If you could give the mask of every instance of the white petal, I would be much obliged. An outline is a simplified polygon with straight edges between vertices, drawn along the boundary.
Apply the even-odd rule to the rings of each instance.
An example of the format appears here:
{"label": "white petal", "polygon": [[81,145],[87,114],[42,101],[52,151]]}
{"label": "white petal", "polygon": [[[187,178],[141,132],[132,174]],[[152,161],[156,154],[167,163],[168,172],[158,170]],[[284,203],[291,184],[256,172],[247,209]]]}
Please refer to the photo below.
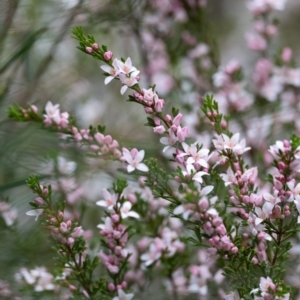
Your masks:
{"label": "white petal", "polygon": [[130,211],[130,213],[129,211],[127,215],[130,217],[136,218],[140,218],[139,214],[133,211]]}
{"label": "white petal", "polygon": [[136,168],[141,171],[144,172],[148,172],[149,170],[149,168],[143,163],[139,163]]}
{"label": "white petal", "polygon": [[105,200],[99,200],[101,201],[97,201],[96,204],[96,205],[104,207],[107,207],[107,204]]}
{"label": "white petal", "polygon": [[145,153],[145,151],[144,150],[140,150],[136,156],[135,159],[136,161],[141,162],[143,160]]}
{"label": "white petal", "polygon": [[101,69],[107,73],[110,74],[110,72],[112,68],[110,66],[106,65],[103,65],[99,67],[101,68]]}
{"label": "white petal", "polygon": [[129,165],[127,167],[127,171],[130,173],[136,169],[132,166],[130,165]]}
{"label": "white petal", "polygon": [[128,88],[127,85],[123,85],[120,91],[122,95],[126,92],[127,88]]}
{"label": "white petal", "polygon": [[113,76],[107,76],[104,81],[105,85],[106,85],[111,82],[114,78]]}

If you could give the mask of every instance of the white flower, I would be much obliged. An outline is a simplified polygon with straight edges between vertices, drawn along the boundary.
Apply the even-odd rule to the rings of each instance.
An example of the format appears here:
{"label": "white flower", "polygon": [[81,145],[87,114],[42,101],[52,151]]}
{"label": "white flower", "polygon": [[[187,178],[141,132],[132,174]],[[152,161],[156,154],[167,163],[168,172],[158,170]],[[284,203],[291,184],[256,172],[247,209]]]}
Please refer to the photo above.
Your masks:
{"label": "white flower", "polygon": [[114,78],[118,76],[120,72],[118,68],[117,61],[116,57],[113,62],[113,67],[107,66],[109,65],[104,65],[100,66],[101,69],[107,73],[111,75],[109,76],[106,77],[104,82],[105,84],[106,85],[111,82]]}
{"label": "white flower", "polygon": [[145,153],[144,149],[139,151],[136,149],[135,148],[130,151],[128,149],[124,148],[123,149],[123,157],[128,164],[127,169],[127,170],[129,173],[135,170],[136,169],[144,172],[148,172],[148,167],[143,163],[140,162],[143,160]]}
{"label": "white flower", "polygon": [[119,289],[118,292],[118,296],[113,298],[112,300],[131,300],[133,298],[134,294],[125,294],[125,292],[123,290]]}
{"label": "white flower", "polygon": [[170,146],[173,146],[178,140],[178,139],[173,130],[169,129],[168,133],[168,137],[164,137],[160,139],[160,142],[165,145],[166,145],[168,146],[164,147],[163,152],[164,152],[170,148]]}
{"label": "white flower", "polygon": [[190,164],[197,163],[204,167],[204,168],[208,168],[208,164],[207,162],[209,158],[209,156],[208,158],[209,150],[205,148],[203,148],[198,151],[197,149],[197,145],[198,143],[197,142],[189,146],[188,144],[184,143],[182,143],[185,153],[183,153],[179,156],[184,156],[188,155],[192,156],[187,159],[187,164]]}
{"label": "white flower", "polygon": [[21,276],[27,284],[32,285],[34,285],[34,289],[36,292],[40,292],[46,290],[54,290],[55,286],[52,281],[53,281],[53,275],[47,272],[47,270],[43,267],[36,267],[35,269],[28,271],[28,270],[24,268],[20,270],[20,274],[16,274],[17,276]]}
{"label": "white flower", "polygon": [[235,292],[232,292],[229,294],[225,296],[224,300],[242,300],[239,295],[237,291],[233,291]]}
{"label": "white flower", "polygon": [[300,146],[298,146],[295,150],[294,154],[295,158],[296,159],[300,159]]}
{"label": "white flower", "polygon": [[119,74],[119,78],[123,85],[120,91],[122,95],[124,94],[128,87],[131,87],[138,83],[137,79],[136,78],[138,75],[140,71],[139,72],[138,70],[133,72],[128,75],[122,74],[124,73]]}
{"label": "white flower", "polygon": [[269,277],[266,278],[262,277],[260,279],[260,290],[263,292],[268,292],[269,288],[271,288],[271,289],[275,286],[271,278]]}
{"label": "white flower", "polygon": [[76,162],[71,161],[67,161],[66,159],[62,157],[58,157],[57,161],[58,165],[58,169],[61,174],[70,174],[74,172],[76,168]]}
{"label": "white flower", "polygon": [[18,214],[18,212],[16,208],[10,208],[10,209],[2,213],[2,216],[7,226],[9,226],[13,225],[13,224],[17,218]]}
{"label": "white flower", "polygon": [[193,293],[197,293],[200,295],[206,295],[208,290],[206,283],[206,280],[203,280],[205,279],[194,275],[191,275],[190,282],[190,284],[188,288],[189,292]]}
{"label": "white flower", "polygon": [[281,202],[280,198],[278,196],[278,191],[273,193],[275,194],[273,197],[273,195],[269,193],[265,193],[263,194],[263,198],[267,201],[273,204],[274,207],[276,204]]}
{"label": "white flower", "polygon": [[121,215],[123,219],[127,218],[128,217],[139,218],[139,214],[133,211],[130,211],[132,207],[132,204],[128,201],[127,201],[123,203],[120,209]]}
{"label": "white flower", "polygon": [[215,139],[212,140],[216,149],[220,151],[228,149],[233,151],[235,154],[240,155],[247,151],[251,149],[250,147],[245,147],[245,141],[244,139],[239,142],[240,133],[235,133],[230,139],[227,135],[223,134],[222,134]]}
{"label": "white flower", "polygon": [[106,217],[105,219],[105,223],[104,224],[100,224],[96,226],[101,229],[107,233],[112,233],[114,231],[112,221],[110,217]]}
{"label": "white flower", "polygon": [[107,189],[103,189],[103,192],[104,200],[100,200],[96,202],[96,205],[103,206],[101,207],[105,207],[109,210],[112,210],[114,205],[116,204],[117,199],[117,195],[109,193]]}
{"label": "white flower", "polygon": [[294,202],[298,211],[298,215],[299,213],[297,221],[298,225],[300,222],[300,201],[299,197],[296,201],[295,199]]}
{"label": "white flower", "polygon": [[116,59],[116,64],[120,73],[127,74],[131,73],[132,72],[137,71],[137,69],[136,68],[132,66],[132,63],[131,58],[128,57],[126,61],[125,62],[124,64],[121,60]]}
{"label": "white flower", "polygon": [[300,200],[300,183],[298,183],[295,187],[295,183],[294,181],[290,181],[288,182],[287,183],[287,184],[289,188],[292,193],[291,197],[287,200],[290,202],[294,200]]}
{"label": "white flower", "polygon": [[35,221],[37,221],[38,217],[43,213],[43,209],[34,209],[36,210],[31,210],[27,212],[26,211],[26,215],[31,216],[36,216]]}
{"label": "white flower", "polygon": [[186,168],[187,171],[182,171],[182,174],[185,176],[192,176],[192,180],[196,181],[200,183],[204,182],[203,181],[202,176],[207,175],[209,174],[206,172],[201,172],[203,171],[196,172],[196,171],[193,165],[187,165]]}
{"label": "white flower", "polygon": [[264,221],[267,217],[268,218],[272,211],[275,205],[270,202],[265,202],[262,208],[258,207],[255,207],[255,211],[257,215],[257,217],[255,221],[256,226],[257,225]]}
{"label": "white flower", "polygon": [[142,261],[145,261],[145,266],[149,266],[159,259],[160,258],[162,254],[160,250],[156,247],[154,243],[152,243],[149,248],[149,252],[144,254],[140,257]]}
{"label": "white flower", "polygon": [[230,167],[229,167],[226,172],[226,174],[224,173],[220,174],[220,176],[223,180],[225,182],[225,186],[229,186],[228,185],[236,183],[236,179],[235,175]]}
{"label": "white flower", "polygon": [[59,124],[61,120],[59,105],[60,104],[53,105],[52,102],[48,101],[45,107],[45,110],[46,114],[44,114],[44,117],[47,119],[53,120],[55,123]]}
{"label": "white flower", "polygon": [[281,153],[285,153],[285,149],[283,141],[276,141],[275,145],[270,146],[269,152],[272,154],[275,159],[278,159],[280,154]]}

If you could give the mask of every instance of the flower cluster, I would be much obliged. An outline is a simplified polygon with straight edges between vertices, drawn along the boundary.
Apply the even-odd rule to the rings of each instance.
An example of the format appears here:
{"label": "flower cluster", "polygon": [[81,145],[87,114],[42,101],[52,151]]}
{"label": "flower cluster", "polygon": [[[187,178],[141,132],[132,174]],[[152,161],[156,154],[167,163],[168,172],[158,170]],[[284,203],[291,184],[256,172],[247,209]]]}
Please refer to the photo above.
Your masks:
{"label": "flower cluster", "polygon": [[[144,287],[157,276],[166,289],[169,298],[178,299],[192,293],[205,297],[229,299],[254,299],[258,300],[293,299],[295,292],[284,283],[287,257],[293,241],[297,241],[300,219],[300,184],[298,180],[300,169],[300,138],[292,136],[290,140],[279,140],[268,149],[265,132],[259,135],[240,115],[252,106],[258,123],[262,120],[258,100],[275,111],[281,107],[293,107],[299,94],[300,74],[294,63],[291,49],[284,48],[277,59],[270,58],[269,47],[272,39],[277,33],[277,27],[268,16],[274,11],[284,9],[285,1],[251,0],[247,6],[254,18],[254,34],[247,35],[248,47],[260,54],[254,70],[254,92],[250,93],[240,62],[233,60],[217,69],[213,67],[213,49],[206,43],[197,41],[190,31],[183,32],[181,38],[184,42],[181,64],[188,62],[183,71],[189,83],[183,88],[187,93],[215,90],[218,102],[208,95],[201,99],[202,111],[207,119],[203,126],[210,125],[214,134],[208,136],[212,146],[205,147],[200,135],[193,136],[191,127],[185,122],[184,111],[174,108],[168,113],[165,99],[171,84],[161,94],[155,86],[145,85],[144,76],[151,80],[157,72],[160,76],[167,71],[166,63],[156,67],[154,62],[148,62],[145,75],[134,66],[131,58],[123,59],[113,58],[112,51],[98,44],[92,36],[84,36],[82,28],[74,28],[73,35],[80,43],[78,49],[103,63],[100,68],[105,72],[105,86],[114,79],[121,82],[121,94],[130,91],[129,101],[142,106],[150,126],[163,144],[161,159],[170,158],[171,164],[161,166],[161,160],[150,159],[144,162],[145,151],[121,146],[112,136],[104,133],[104,126],[80,130],[69,113],[60,113],[59,105],[47,102],[44,115],[34,106],[24,109],[14,105],[9,115],[17,121],[35,121],[59,133],[66,145],[71,141],[85,154],[101,160],[116,160],[118,164],[123,163],[132,179],[129,186],[124,180],[118,179],[111,189],[102,189],[103,198],[95,203],[100,207],[97,218],[99,235],[95,235],[92,243],[88,245],[86,233],[76,221],[84,219],[83,213],[76,219],[69,215],[65,205],[72,205],[84,192],[72,178],[77,165],[58,156],[55,166],[59,174],[57,181],[52,183],[53,191],[63,191],[63,199],[53,203],[51,186],[41,185],[37,177],[30,177],[27,184],[37,194],[27,215],[39,217],[52,238],[58,253],[57,260],[60,270],[70,269],[57,283],[68,287],[72,295],[83,295],[87,298],[129,300],[135,297],[144,297]],[[181,1],[154,2],[145,6],[150,12],[160,7],[160,16],[171,19],[175,17],[179,23],[185,23],[191,8],[198,14],[205,5],[204,1]],[[151,18],[146,18],[146,28],[137,28],[137,35],[150,42],[155,40],[154,50],[147,49],[146,60],[156,51],[162,56],[167,55],[166,41],[162,41],[172,29],[173,22],[158,25],[158,33],[148,31]],[[53,276],[40,268],[30,271],[22,269],[18,277],[37,291],[54,290]],[[8,226],[11,222],[5,214],[11,208],[0,202],[0,211]],[[229,127],[229,117],[222,115],[223,111],[231,113],[235,122]],[[205,69],[211,75],[208,81],[198,75]],[[276,103],[282,95],[289,99],[286,105]],[[135,175],[144,175],[134,184]],[[99,272],[94,272],[99,263],[103,266]],[[252,144],[242,137],[252,136]],[[258,147],[262,158],[255,154]],[[226,295],[227,289],[234,291]],[[263,179],[268,172],[267,182]],[[259,138],[261,143],[255,146]]]}
{"label": "flower cluster", "polygon": [[47,271],[45,267],[36,267],[35,269],[29,270],[25,268],[20,269],[19,273],[15,274],[17,281],[22,282],[27,285],[32,286],[36,292],[51,291],[55,290],[57,288],[55,284],[54,283],[54,279],[53,275],[48,272]]}

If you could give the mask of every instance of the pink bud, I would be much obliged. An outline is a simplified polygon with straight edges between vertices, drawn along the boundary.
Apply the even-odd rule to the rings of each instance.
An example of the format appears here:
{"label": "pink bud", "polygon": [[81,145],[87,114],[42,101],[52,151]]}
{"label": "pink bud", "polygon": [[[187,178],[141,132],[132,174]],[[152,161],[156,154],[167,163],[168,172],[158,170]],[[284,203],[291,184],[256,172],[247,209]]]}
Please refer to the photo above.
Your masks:
{"label": "pink bud", "polygon": [[127,199],[133,204],[135,204],[137,202],[137,198],[136,197],[133,193],[129,193],[127,196]]}
{"label": "pink bud", "polygon": [[74,244],[74,238],[70,237],[67,239],[67,244],[71,246]]}
{"label": "pink bud", "polygon": [[114,282],[113,284],[112,282],[108,284],[108,290],[110,291],[114,291],[115,289],[115,287]]}
{"label": "pink bud", "polygon": [[159,134],[163,134],[165,131],[165,129],[163,125],[159,125],[161,126],[157,126],[153,128],[153,132]]}
{"label": "pink bud", "polygon": [[232,249],[231,247],[231,253],[236,254],[238,252],[238,248],[237,247],[233,247]]}
{"label": "pink bud", "polygon": [[110,144],[112,141],[112,137],[110,135],[106,135],[108,136],[105,136],[103,141],[104,141],[105,144]]}
{"label": "pink bud", "polygon": [[90,54],[94,51],[93,50],[91,47],[86,47],[86,52]]}
{"label": "pink bud", "polygon": [[253,257],[251,261],[252,263],[256,265],[257,263],[258,265],[258,259],[255,257]]}
{"label": "pink bud", "polygon": [[201,199],[199,203],[199,206],[200,210],[204,211],[208,209],[209,205],[209,203],[207,199]]}
{"label": "pink bud", "polygon": [[286,148],[290,148],[290,142],[287,140],[283,140],[284,147]]}
{"label": "pink bud", "polygon": [[58,217],[61,221],[62,219],[63,221],[64,215],[62,211],[59,211],[58,216]]}
{"label": "pink bud", "polygon": [[66,223],[64,222],[63,221],[60,225],[60,230],[62,233],[66,233],[69,229]]}
{"label": "pink bud", "polygon": [[73,285],[69,285],[69,290],[72,292],[77,290],[77,288]]}
{"label": "pink bud", "polygon": [[113,55],[114,54],[110,51],[108,51],[103,54],[105,55],[103,55],[105,60],[108,61],[112,59]]}
{"label": "pink bud", "polygon": [[162,99],[158,99],[160,100],[157,100],[155,104],[155,108],[156,112],[162,112],[164,105],[165,101]]}
{"label": "pink bud", "polygon": [[242,196],[244,197],[242,198],[244,203],[247,204],[249,203],[249,196],[245,195],[246,196]]}
{"label": "pink bud", "polygon": [[174,125],[179,126],[182,120],[183,116],[180,112],[173,120],[173,124],[176,124]]}
{"label": "pink bud", "polygon": [[34,202],[40,206],[44,204],[44,200],[40,197],[38,197],[34,199]]}
{"label": "pink bud", "polygon": [[97,145],[90,145],[90,149],[96,152],[99,151],[100,147]]}
{"label": "pink bud", "polygon": [[284,47],[281,57],[282,58],[283,62],[287,63],[290,62],[291,58],[292,60],[292,54],[293,54],[291,49],[287,47],[285,49]]}
{"label": "pink bud", "polygon": [[35,105],[31,105],[30,107],[33,112],[38,113],[38,109]]}
{"label": "pink bud", "polygon": [[150,107],[145,107],[144,109],[146,113],[150,114],[153,113],[153,109]]}
{"label": "pink bud", "polygon": [[173,132],[176,132],[177,130],[177,126],[173,124],[170,128]]}
{"label": "pink bud", "polygon": [[165,117],[165,121],[169,123],[170,122],[172,121],[172,117],[171,116],[167,114]]}
{"label": "pink bud", "polygon": [[117,214],[113,214],[111,217],[112,222],[114,223],[118,223],[120,219],[119,215]]}
{"label": "pink bud", "polygon": [[224,120],[222,120],[221,123],[222,128],[225,129],[227,128],[227,122]]}
{"label": "pink bud", "polygon": [[153,120],[156,126],[159,126],[161,123],[160,119],[156,117],[154,117]]}
{"label": "pink bud", "polygon": [[99,49],[99,45],[96,43],[95,42],[92,46],[93,50],[98,50]]}

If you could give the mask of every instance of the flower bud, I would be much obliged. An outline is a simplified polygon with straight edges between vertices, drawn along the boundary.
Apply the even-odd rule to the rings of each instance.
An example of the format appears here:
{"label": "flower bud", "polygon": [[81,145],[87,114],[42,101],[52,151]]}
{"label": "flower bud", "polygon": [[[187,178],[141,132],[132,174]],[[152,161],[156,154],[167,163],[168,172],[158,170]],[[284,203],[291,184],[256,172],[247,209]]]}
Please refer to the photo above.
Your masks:
{"label": "flower bud", "polygon": [[113,55],[114,54],[110,51],[106,51],[108,52],[105,52],[103,56],[106,61],[108,61],[112,59]]}
{"label": "flower bud", "polygon": [[94,51],[93,50],[91,47],[86,47],[86,52],[90,54]]}

